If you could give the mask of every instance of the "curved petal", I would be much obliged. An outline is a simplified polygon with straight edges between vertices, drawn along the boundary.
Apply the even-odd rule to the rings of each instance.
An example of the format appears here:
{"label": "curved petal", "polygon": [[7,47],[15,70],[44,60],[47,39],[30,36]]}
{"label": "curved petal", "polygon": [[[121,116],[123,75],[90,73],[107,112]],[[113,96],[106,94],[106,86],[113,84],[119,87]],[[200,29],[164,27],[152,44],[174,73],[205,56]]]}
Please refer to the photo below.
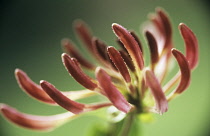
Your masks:
{"label": "curved petal", "polygon": [[29,129],[43,131],[48,131],[54,129],[54,128],[59,126],[63,124],[69,120],[75,117],[76,117],[76,115],[72,113],[69,112],[61,114],[54,115],[48,116],[41,116],[33,115],[22,113],[15,109],[5,104],[1,104],[0,107],[0,111],[5,118],[11,122],[19,126]]}
{"label": "curved petal", "polygon": [[160,84],[158,80],[155,76],[153,72],[147,69],[145,71],[144,77],[146,81],[147,86],[150,88],[151,92],[152,93],[156,103],[156,109],[159,114],[162,114],[168,110],[168,103],[164,93],[163,92]]}
{"label": "curved petal", "polygon": [[131,106],[124,97],[112,83],[111,80],[110,76],[102,69],[101,68],[97,68],[96,71],[96,77],[100,85],[100,86],[105,94],[108,98],[113,104],[116,108],[126,113],[131,109]]}
{"label": "curved petal", "polygon": [[190,83],[190,79],[191,73],[189,64],[187,60],[183,54],[177,50],[176,49],[172,49],[172,52],[176,59],[179,65],[181,73],[181,80],[175,92],[176,93],[181,93],[188,87]]}
{"label": "curved petal", "polygon": [[168,101],[169,101],[175,97],[176,95],[181,93],[188,87],[190,83],[191,71],[189,64],[186,58],[182,53],[175,49],[172,49],[172,53],[176,59],[178,63],[180,68],[181,73],[182,74],[178,73],[164,86],[165,93],[167,93],[171,87],[175,85],[179,80],[181,78],[180,82],[177,88],[169,94],[168,99],[167,97]]}
{"label": "curved petal", "polygon": [[189,62],[190,68],[193,69],[197,66],[198,62],[199,55],[198,46],[198,42],[196,37],[190,28],[185,25],[186,24],[181,23],[179,26],[180,31],[185,43],[186,51],[186,57]]}

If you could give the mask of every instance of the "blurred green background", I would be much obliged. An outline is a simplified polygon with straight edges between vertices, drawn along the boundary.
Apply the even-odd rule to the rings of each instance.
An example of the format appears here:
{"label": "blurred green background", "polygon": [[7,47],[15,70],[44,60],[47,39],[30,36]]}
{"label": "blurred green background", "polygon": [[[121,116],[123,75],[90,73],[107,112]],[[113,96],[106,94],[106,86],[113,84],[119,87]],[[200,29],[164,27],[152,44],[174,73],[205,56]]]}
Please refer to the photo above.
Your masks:
{"label": "blurred green background", "polygon": [[[152,123],[146,123],[141,125],[144,136],[208,136],[210,123],[210,102],[209,98],[210,94],[210,86],[209,88],[210,78],[209,66],[210,50],[210,32],[209,25],[210,17],[208,9],[208,1],[196,0],[102,0],[58,0],[30,0],[6,1],[0,3],[1,10],[0,11],[0,102],[8,104],[23,112],[32,114],[43,115],[49,115],[64,112],[62,108],[49,106],[41,103],[29,97],[21,91],[16,82],[14,75],[15,68],[19,68],[23,70],[37,83],[43,79],[48,81],[55,85],[59,90],[74,90],[83,89],[68,74],[62,64],[60,56],[62,52],[60,44],[61,39],[67,37],[71,38],[78,45],[82,45],[77,40],[72,29],[72,22],[76,19],[81,19],[87,22],[92,29],[95,35],[99,37],[110,45],[115,45],[116,38],[111,29],[111,24],[115,22],[125,26],[126,28],[135,30],[139,35],[141,40],[145,43],[145,39],[140,31],[140,24],[147,20],[148,13],[153,12],[157,6],[163,7],[169,14],[173,24],[173,36],[176,49],[184,50],[183,42],[177,27],[180,22],[186,23],[194,32],[199,40],[200,50],[200,60],[199,65],[192,75],[192,80],[190,86],[185,93],[175,100],[171,101],[169,105],[169,111],[163,115],[155,115],[156,121]],[[49,133],[43,133],[26,130],[10,124],[0,117],[0,135],[5,136],[86,136],[92,126],[103,122],[103,120],[87,114],[64,125]]]}

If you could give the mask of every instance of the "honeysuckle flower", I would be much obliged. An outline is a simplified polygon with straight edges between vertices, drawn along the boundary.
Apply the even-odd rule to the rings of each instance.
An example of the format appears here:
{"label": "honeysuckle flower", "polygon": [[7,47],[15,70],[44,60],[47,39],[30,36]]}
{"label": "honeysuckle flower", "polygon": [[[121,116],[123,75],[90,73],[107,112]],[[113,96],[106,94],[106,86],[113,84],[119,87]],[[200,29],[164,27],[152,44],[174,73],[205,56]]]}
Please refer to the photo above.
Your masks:
{"label": "honeysuckle flower", "polygon": [[[109,114],[111,109],[114,109],[114,113],[119,113],[119,117],[115,116],[113,120],[118,121],[124,118],[128,113],[139,114],[152,112],[162,114],[168,110],[168,102],[186,90],[190,83],[191,71],[196,68],[198,61],[198,42],[194,34],[189,27],[183,23],[179,24],[179,30],[185,44],[185,54],[182,53],[174,48],[172,37],[172,29],[170,21],[167,14],[161,9],[157,9],[155,14],[149,15],[149,21],[143,27],[144,33],[149,46],[150,56],[150,62],[147,66],[144,57],[143,47],[138,37],[135,33],[116,23],[111,24],[114,34],[118,37],[117,42],[121,49],[116,49],[115,47],[106,45],[105,43],[93,35],[85,23],[81,21],[77,21],[74,26],[77,34],[87,49],[96,60],[94,63],[87,60],[80,52],[72,41],[68,39],[63,39],[61,43],[66,53],[62,53],[62,61],[69,74],[80,84],[85,88],[84,90],[74,91],[60,91],[50,83],[43,80],[38,84],[32,81],[25,72],[19,69],[15,69],[15,75],[20,88],[30,96],[44,103],[54,106],[61,106],[69,112],[56,115],[48,116],[41,116],[25,114],[5,104],[1,104],[0,109],[2,115],[10,121],[18,125],[29,129],[40,130],[51,130],[73,118],[90,111],[96,110],[100,108],[109,107]],[[167,82],[163,82],[168,72],[170,63],[172,60],[176,60],[180,69],[174,77]],[[107,98],[106,101],[89,104],[80,103],[76,100],[89,97],[94,95],[101,95]],[[95,78],[88,76],[82,69],[87,69],[95,74]]]}

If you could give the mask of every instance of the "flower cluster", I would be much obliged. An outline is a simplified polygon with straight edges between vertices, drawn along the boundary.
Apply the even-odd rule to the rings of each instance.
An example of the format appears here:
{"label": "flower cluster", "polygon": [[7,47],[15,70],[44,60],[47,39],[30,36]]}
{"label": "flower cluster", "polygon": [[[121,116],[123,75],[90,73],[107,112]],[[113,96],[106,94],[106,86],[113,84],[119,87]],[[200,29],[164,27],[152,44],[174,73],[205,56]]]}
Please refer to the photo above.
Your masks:
{"label": "flower cluster", "polygon": [[[75,22],[75,29],[77,34],[91,54],[95,59],[97,63],[92,63],[83,57],[71,40],[67,39],[62,40],[62,45],[66,53],[62,53],[62,60],[65,67],[73,78],[86,89],[78,91],[60,91],[47,81],[40,81],[40,85],[36,84],[28,77],[26,73],[19,69],[15,69],[15,75],[19,85],[27,94],[40,101],[55,106],[60,106],[67,110],[68,112],[56,115],[48,116],[39,116],[22,113],[11,107],[5,104],[1,104],[0,111],[5,118],[18,125],[29,129],[40,130],[50,130],[83,113],[101,108],[113,106],[119,111],[124,113],[128,113],[132,112],[138,114],[152,112],[162,114],[168,110],[168,102],[184,91],[190,84],[191,71],[197,66],[198,60],[198,43],[196,38],[192,31],[183,23],[179,24],[179,29],[185,43],[185,55],[176,49],[174,47],[172,39],[172,29],[170,21],[166,13],[161,9],[157,9],[155,14],[149,16],[150,21],[144,26],[144,32],[148,43],[150,54],[150,64],[145,67],[144,52],[141,43],[137,35],[133,32],[116,23],[112,24],[112,28],[117,38],[117,42],[121,48],[118,50],[113,46],[108,46],[99,39],[93,36],[85,23],[81,21]],[[87,104],[79,103],[76,100],[99,94],[107,98],[107,101],[99,103]],[[167,75],[170,63],[174,57],[178,64],[180,69],[174,77],[169,81],[165,83],[163,81]],[[95,72],[95,78],[93,78],[84,73],[83,68]]]}

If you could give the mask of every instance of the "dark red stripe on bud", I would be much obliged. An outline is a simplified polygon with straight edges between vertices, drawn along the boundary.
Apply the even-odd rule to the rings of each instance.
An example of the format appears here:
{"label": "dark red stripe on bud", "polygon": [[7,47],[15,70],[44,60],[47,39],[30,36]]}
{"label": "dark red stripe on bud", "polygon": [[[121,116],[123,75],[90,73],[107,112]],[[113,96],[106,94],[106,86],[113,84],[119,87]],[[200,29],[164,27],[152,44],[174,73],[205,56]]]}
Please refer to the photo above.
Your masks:
{"label": "dark red stripe on bud", "polygon": [[158,62],[159,58],[158,50],[157,43],[153,35],[148,31],[146,31],[146,36],[148,43],[150,51],[151,60],[151,64],[152,70],[154,70],[155,64]]}
{"label": "dark red stripe on bud", "polygon": [[138,44],[143,55],[143,48],[139,38],[138,37],[135,33],[136,32],[132,31],[130,33],[134,38]]}
{"label": "dark red stripe on bud", "polygon": [[107,49],[107,45],[106,45],[101,41],[98,39],[94,37],[92,40],[94,48],[95,53],[99,56],[97,57],[101,57],[98,59],[105,61],[106,61],[107,64],[108,59],[108,55],[106,49]]}
{"label": "dark red stripe on bud", "polygon": [[113,47],[109,46],[107,49],[109,56],[115,65],[116,67],[119,71],[123,77],[126,82],[131,82],[131,78],[129,72],[125,63],[119,52]]}
{"label": "dark red stripe on bud", "polygon": [[111,67],[110,66],[116,70],[117,70],[117,69],[114,64],[110,59],[107,52],[107,48],[108,46],[104,43],[98,39],[97,38],[93,38],[93,42],[92,40],[93,44],[94,50],[98,57],[99,61],[107,67]]}
{"label": "dark red stripe on bud", "polygon": [[124,51],[127,53],[128,53],[127,49],[125,48],[122,42],[118,39],[116,41],[118,44],[123,50]]}
{"label": "dark red stripe on bud", "polygon": [[133,63],[129,55],[130,54],[126,54],[128,53],[124,51],[120,51],[120,53],[125,62],[131,71],[135,71],[135,68]]}

